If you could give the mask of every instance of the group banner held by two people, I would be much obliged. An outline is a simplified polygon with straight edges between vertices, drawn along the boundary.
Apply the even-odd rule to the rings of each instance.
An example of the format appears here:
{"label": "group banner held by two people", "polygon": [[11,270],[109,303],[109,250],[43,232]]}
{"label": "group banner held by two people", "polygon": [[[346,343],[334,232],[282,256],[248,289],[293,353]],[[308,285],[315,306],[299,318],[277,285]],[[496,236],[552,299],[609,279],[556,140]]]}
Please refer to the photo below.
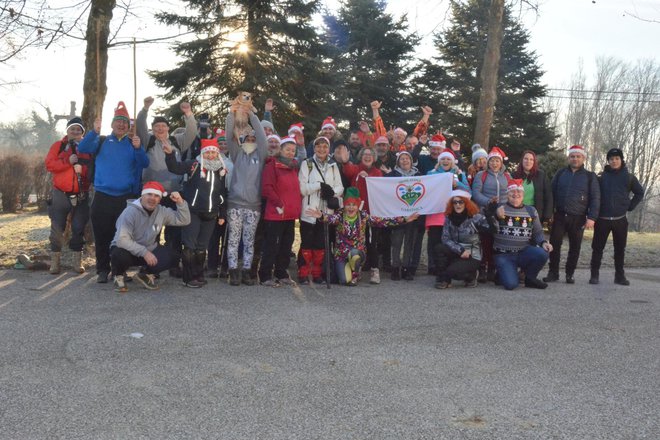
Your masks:
{"label": "group banner held by two people", "polygon": [[452,190],[454,176],[451,172],[424,176],[416,176],[395,178],[389,177],[366,177],[369,199],[370,214],[380,217],[406,217],[414,213],[422,215],[433,214],[444,212]]}

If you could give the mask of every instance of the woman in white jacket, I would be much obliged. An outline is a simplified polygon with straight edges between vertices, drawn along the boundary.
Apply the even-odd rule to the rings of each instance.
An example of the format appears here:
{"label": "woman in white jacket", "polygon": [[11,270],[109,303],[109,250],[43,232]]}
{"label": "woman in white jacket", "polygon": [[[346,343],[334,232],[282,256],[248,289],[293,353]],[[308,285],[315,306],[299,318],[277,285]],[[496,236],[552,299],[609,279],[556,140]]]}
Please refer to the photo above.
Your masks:
{"label": "woman in white jacket", "polygon": [[[302,259],[298,275],[301,284],[308,284],[310,272],[315,283],[322,283],[323,262],[325,258],[323,224],[314,217],[307,215],[306,211],[310,208],[319,210],[325,213],[332,214],[333,198],[340,197],[344,190],[341,179],[341,174],[335,161],[329,156],[330,148],[330,141],[324,137],[319,137],[313,142],[314,150],[314,155],[304,161],[301,165],[299,173],[300,188],[302,197],[302,214],[300,220],[300,229],[301,241],[300,254]],[[331,206],[327,206],[329,201]]]}

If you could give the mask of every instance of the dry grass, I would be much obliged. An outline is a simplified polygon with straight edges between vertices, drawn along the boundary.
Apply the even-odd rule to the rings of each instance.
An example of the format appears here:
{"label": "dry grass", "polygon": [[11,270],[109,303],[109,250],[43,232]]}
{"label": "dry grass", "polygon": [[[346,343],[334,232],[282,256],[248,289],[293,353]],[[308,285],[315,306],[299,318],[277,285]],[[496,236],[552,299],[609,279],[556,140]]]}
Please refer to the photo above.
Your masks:
{"label": "dry grass", "polygon": [[[0,267],[9,267],[14,265],[18,254],[25,253],[36,259],[45,259],[49,252],[48,241],[50,223],[47,214],[38,214],[34,208],[28,208],[25,212],[14,214],[0,214]],[[660,233],[629,233],[626,260],[626,267],[655,267],[660,266]],[[586,231],[578,267],[588,267],[590,261],[592,232]],[[613,263],[613,251],[610,237],[603,260],[603,267],[611,267]],[[86,260],[86,266],[94,264],[93,256],[87,251]],[[561,255],[565,258],[567,250],[567,240],[565,240]],[[65,252],[63,264],[67,265],[69,256]],[[422,255],[422,266],[426,263],[425,255]],[[294,249],[299,244],[294,243]]]}

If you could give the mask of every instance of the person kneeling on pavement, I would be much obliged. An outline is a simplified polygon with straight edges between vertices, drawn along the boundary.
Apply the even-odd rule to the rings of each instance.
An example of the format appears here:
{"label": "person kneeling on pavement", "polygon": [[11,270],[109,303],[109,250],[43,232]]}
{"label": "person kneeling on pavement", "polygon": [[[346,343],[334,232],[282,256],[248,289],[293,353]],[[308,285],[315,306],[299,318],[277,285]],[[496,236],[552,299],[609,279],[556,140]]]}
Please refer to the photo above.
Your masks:
{"label": "person kneeling on pavement", "polygon": [[445,213],[445,220],[442,232],[442,242],[435,245],[433,249],[436,268],[436,279],[435,288],[442,289],[451,287],[451,279],[464,281],[465,287],[478,287],[477,272],[480,266],[482,258],[480,234],[492,230],[487,218],[479,212],[477,205],[471,201],[471,194],[463,190],[455,190],[451,192]]}
{"label": "person kneeling on pavement", "polygon": [[546,283],[537,278],[539,273],[546,263],[553,246],[545,239],[538,213],[533,206],[527,206],[523,204],[524,190],[522,179],[510,179],[507,188],[507,202],[498,206],[495,211],[495,217],[492,216],[494,205],[489,205],[487,211],[493,225],[497,227],[493,239],[494,259],[499,280],[506,290],[511,290],[517,287],[519,283],[518,267],[525,273],[525,286],[534,288],[543,289],[547,287]]}
{"label": "person kneeling on pavement", "polygon": [[142,266],[135,279],[150,291],[158,289],[155,279],[159,273],[172,267],[177,261],[177,254],[170,248],[160,245],[158,241],[163,226],[184,226],[190,224],[190,213],[188,205],[177,191],[170,194],[170,198],[177,206],[177,211],[160,205],[161,198],[167,195],[163,187],[160,183],[152,181],[144,184],[140,198],[128,204],[119,217],[116,224],[117,231],[112,241],[110,254],[115,290],[119,292],[126,292],[127,288],[123,274],[132,266]]}
{"label": "person kneeling on pavement", "polygon": [[407,217],[385,218],[373,216],[360,209],[362,202],[358,188],[350,187],[345,190],[343,201],[344,206],[333,214],[326,214],[315,208],[307,208],[305,214],[326,223],[336,226],[336,235],[334,251],[334,258],[336,271],[340,284],[356,286],[360,278],[361,267],[365,260],[366,242],[366,233],[367,225],[374,227],[381,227],[395,226],[414,221],[420,216],[417,212]]}

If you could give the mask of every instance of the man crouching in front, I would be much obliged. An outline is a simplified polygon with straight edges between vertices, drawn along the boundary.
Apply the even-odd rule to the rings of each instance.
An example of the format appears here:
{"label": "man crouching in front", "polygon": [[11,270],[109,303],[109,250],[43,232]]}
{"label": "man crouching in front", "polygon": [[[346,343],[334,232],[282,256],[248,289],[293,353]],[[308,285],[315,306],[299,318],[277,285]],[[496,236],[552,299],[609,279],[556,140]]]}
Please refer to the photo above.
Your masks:
{"label": "man crouching in front", "polygon": [[126,281],[123,274],[132,266],[142,266],[135,279],[147,289],[154,290],[159,288],[155,280],[157,274],[172,267],[178,260],[173,250],[160,244],[159,239],[161,231],[164,226],[184,226],[190,223],[190,213],[188,205],[183,199],[178,192],[173,192],[169,197],[177,206],[177,211],[160,205],[161,198],[167,195],[163,187],[159,182],[152,181],[144,184],[140,198],[128,204],[117,220],[116,233],[112,242],[110,255],[115,291],[122,293],[127,292]]}

